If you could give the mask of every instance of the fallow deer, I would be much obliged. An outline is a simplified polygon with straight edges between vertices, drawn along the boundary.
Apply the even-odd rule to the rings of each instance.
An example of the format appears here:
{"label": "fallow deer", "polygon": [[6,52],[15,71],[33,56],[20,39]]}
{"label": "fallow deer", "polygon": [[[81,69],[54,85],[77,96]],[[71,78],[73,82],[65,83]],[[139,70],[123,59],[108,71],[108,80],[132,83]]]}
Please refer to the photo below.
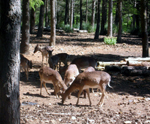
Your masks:
{"label": "fallow deer", "polygon": [[76,58],[70,63],[72,64],[76,64],[79,70],[80,73],[82,68],[83,69],[84,69],[90,66],[94,67],[94,69],[97,64],[97,62],[93,57],[89,57],[83,56],[81,57]]}
{"label": "fallow deer", "polygon": [[50,92],[49,94],[46,87],[46,83],[50,83],[53,84],[54,88],[54,94],[57,96],[61,89],[64,91],[68,88],[67,87],[63,81],[62,78],[58,72],[48,67],[43,67],[39,70],[40,82],[41,80],[40,91],[40,95],[42,95],[42,85],[44,85],[46,91],[50,96]]}
{"label": "fallow deer", "polygon": [[21,61],[20,63],[21,69],[23,69],[24,70],[26,75],[26,78],[28,81],[29,69],[33,68],[32,67],[32,61],[29,60],[21,54],[20,53],[20,57]]}
{"label": "fallow deer", "polygon": [[35,52],[40,51],[42,55],[42,66],[43,64],[44,58],[45,56],[46,60],[47,63],[47,59],[49,54],[48,55],[48,51],[50,51],[52,55],[52,51],[55,50],[50,46],[46,46],[42,48],[40,48],[38,44],[35,46],[34,53],[37,53]]}
{"label": "fallow deer", "polygon": [[111,76],[107,73],[103,71],[94,71],[92,72],[84,72],[79,74],[68,89],[62,94],[62,104],[63,104],[67,97],[69,95],[74,91],[78,89],[79,90],[78,95],[78,97],[76,105],[78,105],[79,101],[80,94],[81,94],[83,90],[86,90],[88,97],[90,106],[91,106],[91,103],[92,105],[89,92],[89,88],[99,88],[101,90],[102,94],[102,95],[98,104],[96,104],[102,106],[104,101],[105,92],[107,91],[105,91],[107,84],[110,87]]}

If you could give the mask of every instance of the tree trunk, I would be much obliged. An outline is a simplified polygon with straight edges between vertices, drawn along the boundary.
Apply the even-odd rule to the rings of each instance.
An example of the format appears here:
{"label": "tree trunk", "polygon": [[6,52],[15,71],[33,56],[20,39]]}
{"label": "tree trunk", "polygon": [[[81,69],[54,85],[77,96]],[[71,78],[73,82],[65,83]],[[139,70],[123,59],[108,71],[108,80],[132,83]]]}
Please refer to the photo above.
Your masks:
{"label": "tree trunk", "polygon": [[141,0],[141,29],[142,33],[141,31],[142,35],[142,49],[143,47],[142,52],[142,56],[144,57],[148,57],[149,55],[149,49],[148,40],[147,25],[147,13],[146,9],[147,11],[146,6],[146,0]]}
{"label": "tree trunk", "polygon": [[35,25],[35,12],[33,8],[31,8],[30,21],[30,33],[33,34],[34,33]]}
{"label": "tree trunk", "polygon": [[[37,37],[42,37],[43,33],[43,28],[44,14],[44,5],[41,5],[40,10],[39,23],[38,28]],[[45,2],[45,0],[41,0],[43,1],[44,4]]]}
{"label": "tree trunk", "polygon": [[69,24],[69,0],[66,0],[65,15],[65,25],[68,24]]}
{"label": "tree trunk", "polygon": [[111,0],[109,0],[109,9],[108,22],[108,36],[111,37],[112,37],[112,27],[113,15],[112,11],[113,5],[113,1]]}
{"label": "tree trunk", "polygon": [[1,14],[0,21],[0,61],[0,110],[0,124],[20,124],[20,106],[19,95],[20,97],[19,91],[20,71],[20,36],[21,16],[21,4],[20,0],[5,0],[7,1],[2,0],[1,2],[0,0],[0,16]]}
{"label": "tree trunk", "polygon": [[82,24],[82,0],[80,0],[80,30],[82,30],[83,29]]}
{"label": "tree trunk", "polygon": [[92,0],[92,17],[91,24],[94,29],[95,17],[95,7],[96,1],[94,0]]}
{"label": "tree trunk", "polygon": [[102,15],[101,26],[101,30],[100,34],[102,35],[106,35],[106,30],[105,26],[107,19],[107,0],[103,0],[102,9]]}
{"label": "tree trunk", "polygon": [[119,14],[118,12],[119,16],[119,28],[118,33],[117,42],[120,43],[122,42],[121,38],[122,34],[122,0],[119,0],[119,4],[118,8],[119,6],[118,10]]}
{"label": "tree trunk", "polygon": [[29,0],[23,0],[22,11],[23,11],[22,14],[22,39],[20,48],[20,52],[23,53],[27,53],[29,50],[29,46],[30,34],[29,36],[30,32],[29,34],[30,30],[30,22],[29,7]]}
{"label": "tree trunk", "polygon": [[98,13],[97,18],[97,26],[94,39],[99,39],[99,35],[100,25],[100,2],[102,1],[98,0],[98,6],[97,11],[98,11],[97,15]]}
{"label": "tree trunk", "polygon": [[48,27],[49,26],[48,19],[48,0],[46,0],[45,3],[45,27]]}
{"label": "tree trunk", "polygon": [[119,9],[118,11],[119,5],[119,0],[117,0],[116,8],[115,21],[115,25],[118,26],[119,18],[119,14],[118,13]]}
{"label": "tree trunk", "polygon": [[86,24],[88,21],[88,0],[86,0]]}
{"label": "tree trunk", "polygon": [[72,30],[73,26],[73,12],[74,4],[74,0],[71,0],[71,9],[69,10],[71,10],[70,14],[71,12],[70,17],[70,26]]}
{"label": "tree trunk", "polygon": [[51,8],[51,33],[50,42],[50,46],[55,46],[56,34],[56,26],[55,13],[55,0],[51,0],[50,2]]}

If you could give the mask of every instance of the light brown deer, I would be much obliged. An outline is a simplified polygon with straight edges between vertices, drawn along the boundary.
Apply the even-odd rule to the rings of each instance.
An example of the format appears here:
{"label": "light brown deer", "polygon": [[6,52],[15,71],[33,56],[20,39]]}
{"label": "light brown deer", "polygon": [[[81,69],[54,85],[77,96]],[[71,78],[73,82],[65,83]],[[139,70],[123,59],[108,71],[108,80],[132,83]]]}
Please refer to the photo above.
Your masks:
{"label": "light brown deer", "polygon": [[57,68],[58,72],[61,65],[61,62],[63,62],[66,67],[67,65],[67,60],[69,57],[70,56],[66,53],[60,53],[53,56],[50,56],[48,61],[49,65],[49,67],[53,68],[55,70]]}
{"label": "light brown deer", "polygon": [[21,70],[24,70],[26,75],[26,78],[28,81],[29,69],[33,68],[32,67],[32,61],[29,60],[21,54],[20,55],[21,63],[20,61]]}
{"label": "light brown deer", "polygon": [[80,73],[82,68],[83,69],[84,69],[90,66],[92,66],[94,69],[96,65],[97,67],[97,62],[93,57],[89,57],[83,56],[81,57],[76,58],[70,63],[72,64],[76,64],[79,70]]}
{"label": "light brown deer", "polygon": [[42,85],[44,85],[46,91],[50,96],[50,92],[49,94],[46,87],[46,83],[52,83],[54,87],[54,94],[57,96],[60,91],[61,93],[60,89],[61,90],[65,91],[67,88],[67,87],[63,81],[62,78],[58,72],[48,67],[43,67],[39,70],[40,82],[41,80],[40,91],[40,95],[42,95]]}
{"label": "light brown deer", "polygon": [[[46,46],[42,48],[40,48],[38,44],[35,46],[34,53],[37,53],[35,52],[40,51],[42,55],[42,64],[43,66],[44,56],[46,59],[46,63],[47,61],[48,55],[52,55],[52,52],[54,49],[52,47],[48,46]],[[51,54],[48,54],[48,51],[51,52]]]}
{"label": "light brown deer", "polygon": [[76,65],[74,64],[70,64],[67,69],[65,73],[64,80],[65,84],[70,86],[75,79],[76,77],[79,73],[79,71]]}
{"label": "light brown deer", "polygon": [[79,74],[68,89],[62,94],[62,105],[66,99],[66,97],[72,93],[74,91],[78,89],[79,90],[78,95],[78,97],[76,105],[78,105],[79,101],[80,94],[81,94],[83,90],[86,90],[89,100],[89,103],[91,107],[91,103],[92,105],[89,92],[89,88],[99,88],[101,90],[102,94],[102,95],[98,104],[96,104],[102,106],[104,101],[105,92],[107,91],[105,91],[107,84],[110,87],[111,76],[107,73],[103,71],[94,71],[92,72],[84,72]]}

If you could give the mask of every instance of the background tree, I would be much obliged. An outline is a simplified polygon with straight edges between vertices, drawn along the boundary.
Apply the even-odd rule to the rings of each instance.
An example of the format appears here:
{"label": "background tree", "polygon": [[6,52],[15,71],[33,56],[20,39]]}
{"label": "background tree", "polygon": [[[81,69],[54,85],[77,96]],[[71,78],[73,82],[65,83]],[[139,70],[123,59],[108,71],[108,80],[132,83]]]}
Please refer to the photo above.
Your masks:
{"label": "background tree", "polygon": [[95,17],[95,5],[96,7],[95,3],[96,5],[96,0],[92,0],[92,15],[91,20],[92,18],[91,23],[91,24],[94,29]]}
{"label": "background tree", "polygon": [[32,7],[31,9],[30,18],[30,33],[33,34],[34,33],[35,25],[35,11]]}
{"label": "background tree", "polygon": [[122,0],[118,0],[118,8],[119,22],[119,27],[117,39],[117,42],[121,43],[122,41],[121,42],[122,30]]}
{"label": "background tree", "polygon": [[[42,37],[43,33],[43,28],[44,14],[44,4],[42,4],[40,8],[39,24],[38,27],[37,37]],[[43,3],[45,3],[45,0],[43,0]]]}
{"label": "background tree", "polygon": [[142,40],[142,48],[143,46],[142,55],[144,57],[148,57],[149,55],[149,49],[148,40],[147,25],[147,10],[146,6],[147,8],[146,3],[147,5],[147,0],[141,0],[141,26]]}
{"label": "background tree", "polygon": [[51,10],[51,33],[50,42],[50,46],[55,46],[56,34],[56,26],[55,13],[55,0],[50,0]]}
{"label": "background tree", "polygon": [[65,25],[68,24],[69,24],[69,0],[66,0],[65,15]]}
{"label": "background tree", "polygon": [[0,61],[0,110],[0,123],[3,124],[20,124],[20,110],[19,91],[20,71],[20,36],[21,16],[21,4],[20,0],[5,0],[0,1]]}
{"label": "background tree", "polygon": [[83,29],[82,24],[83,17],[82,16],[82,0],[80,0],[80,30],[82,30]]}
{"label": "background tree", "polygon": [[88,21],[88,0],[86,0],[86,24]]}
{"label": "background tree", "polygon": [[109,0],[109,8],[108,21],[108,31],[107,35],[110,37],[112,37],[112,27],[113,15],[112,11],[113,7],[113,1],[111,0]]}
{"label": "background tree", "polygon": [[98,0],[97,14],[97,25],[94,39],[99,39],[99,35],[100,27],[100,4],[101,0]]}
{"label": "background tree", "polygon": [[74,7],[74,0],[71,0],[71,6],[70,11],[71,9],[70,14],[70,26],[72,30],[73,27],[73,15],[74,11],[73,13]]}
{"label": "background tree", "polygon": [[45,27],[48,27],[49,26],[48,19],[48,0],[45,0]]}
{"label": "background tree", "polygon": [[105,24],[106,26],[107,18],[107,0],[103,0],[102,7],[102,14],[101,25],[101,29],[100,34],[102,35],[106,35],[107,32],[106,31]]}
{"label": "background tree", "polygon": [[23,0],[22,5],[22,39],[20,47],[20,52],[23,53],[27,53],[29,50],[29,46],[30,34],[29,36],[30,32],[30,21],[29,6],[29,0]]}

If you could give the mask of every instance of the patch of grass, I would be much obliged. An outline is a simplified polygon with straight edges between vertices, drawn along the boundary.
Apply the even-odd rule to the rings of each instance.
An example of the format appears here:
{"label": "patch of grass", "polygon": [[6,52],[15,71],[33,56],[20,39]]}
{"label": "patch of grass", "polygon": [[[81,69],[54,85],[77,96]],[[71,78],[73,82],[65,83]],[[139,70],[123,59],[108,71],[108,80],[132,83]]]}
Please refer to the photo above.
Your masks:
{"label": "patch of grass", "polygon": [[115,45],[117,41],[117,37],[105,37],[104,39],[104,43],[111,45]]}

